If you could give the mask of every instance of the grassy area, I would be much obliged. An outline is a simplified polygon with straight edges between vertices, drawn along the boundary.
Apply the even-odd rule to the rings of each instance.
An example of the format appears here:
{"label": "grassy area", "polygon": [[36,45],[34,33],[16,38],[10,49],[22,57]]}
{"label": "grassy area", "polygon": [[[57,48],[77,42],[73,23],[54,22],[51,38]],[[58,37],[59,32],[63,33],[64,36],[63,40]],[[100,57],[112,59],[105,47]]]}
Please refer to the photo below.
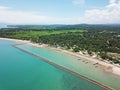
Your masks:
{"label": "grassy area", "polygon": [[31,31],[21,32],[17,32],[10,36],[12,38],[25,39],[30,39],[31,37],[35,37],[47,35],[56,34],[66,33],[71,32],[79,32],[83,33],[84,32],[88,32],[84,30],[59,30],[57,31]]}

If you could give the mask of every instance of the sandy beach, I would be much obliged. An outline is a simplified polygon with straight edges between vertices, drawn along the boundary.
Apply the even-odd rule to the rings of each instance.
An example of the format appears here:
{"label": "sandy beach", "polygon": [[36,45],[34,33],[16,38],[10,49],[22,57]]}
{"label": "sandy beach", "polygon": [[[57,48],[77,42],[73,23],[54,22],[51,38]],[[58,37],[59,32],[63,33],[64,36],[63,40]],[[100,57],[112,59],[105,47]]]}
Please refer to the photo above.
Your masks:
{"label": "sandy beach", "polygon": [[120,67],[113,64],[111,64],[108,62],[104,62],[96,58],[90,57],[91,56],[80,55],[82,54],[72,52],[58,48],[50,47],[48,45],[42,44],[40,45],[36,43],[32,43],[29,41],[24,40],[12,39],[4,38],[0,38],[0,40],[4,40],[15,41],[17,45],[18,44],[25,44],[33,46],[42,48],[46,48],[52,50],[63,53],[70,55],[71,55],[78,58],[79,59],[81,59],[92,63],[96,63],[97,61],[98,65],[102,66],[102,69],[103,67],[106,72],[111,72],[112,73],[120,76]]}

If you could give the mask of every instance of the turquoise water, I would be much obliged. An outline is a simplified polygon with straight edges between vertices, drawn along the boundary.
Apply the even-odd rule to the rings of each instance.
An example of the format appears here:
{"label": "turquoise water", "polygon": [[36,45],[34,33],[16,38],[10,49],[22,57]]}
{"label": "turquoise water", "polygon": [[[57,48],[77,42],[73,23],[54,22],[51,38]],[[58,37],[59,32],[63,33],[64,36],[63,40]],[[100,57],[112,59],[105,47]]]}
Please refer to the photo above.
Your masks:
{"label": "turquoise water", "polygon": [[43,48],[38,48],[30,46],[24,45],[19,45],[21,46],[17,46],[19,47],[35,54],[42,57],[47,59],[58,64],[63,66],[69,69],[79,73],[80,74],[85,76],[98,82],[111,87],[117,90],[120,90],[120,77],[116,75],[112,74],[108,72],[106,72],[100,67],[95,68],[95,67],[92,63],[84,64],[86,63],[82,61],[84,60],[78,60],[78,58],[71,56],[58,52],[53,51]]}
{"label": "turquoise water", "polygon": [[105,90],[100,87],[93,84],[87,81],[77,77],[60,69],[55,67],[32,56],[17,49],[11,46],[14,42],[0,40],[0,90]]}

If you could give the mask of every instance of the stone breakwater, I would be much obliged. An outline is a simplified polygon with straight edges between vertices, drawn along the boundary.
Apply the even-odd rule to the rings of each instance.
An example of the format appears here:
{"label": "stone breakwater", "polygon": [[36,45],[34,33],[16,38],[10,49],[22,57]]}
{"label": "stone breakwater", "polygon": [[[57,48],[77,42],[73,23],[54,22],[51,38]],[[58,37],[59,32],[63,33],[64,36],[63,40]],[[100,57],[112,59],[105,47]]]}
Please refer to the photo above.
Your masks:
{"label": "stone breakwater", "polygon": [[66,68],[66,67],[60,65],[50,61],[46,59],[36,55],[30,52],[28,52],[28,51],[18,47],[16,46],[21,44],[16,44],[12,46],[20,50],[33,56],[41,60],[43,60],[43,61],[48,63],[56,67],[61,69],[74,75],[78,77],[88,81],[92,83],[105,89],[106,90],[115,90],[107,86],[97,82],[82,75],[81,75],[78,73]]}

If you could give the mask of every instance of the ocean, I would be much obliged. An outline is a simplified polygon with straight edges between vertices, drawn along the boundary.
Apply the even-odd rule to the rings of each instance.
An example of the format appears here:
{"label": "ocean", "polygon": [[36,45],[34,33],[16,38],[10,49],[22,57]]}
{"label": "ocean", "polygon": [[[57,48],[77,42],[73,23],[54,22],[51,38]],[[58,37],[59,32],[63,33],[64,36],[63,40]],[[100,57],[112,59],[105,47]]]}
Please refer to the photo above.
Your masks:
{"label": "ocean", "polygon": [[[76,76],[63,70],[41,60],[27,53],[23,52],[18,49],[13,47],[12,45],[16,43],[15,42],[0,40],[0,90],[104,90],[104,89],[94,84]],[[95,77],[96,76],[98,77],[96,71],[104,73],[102,69],[93,69],[93,72],[89,71],[89,70],[93,68],[93,65],[85,64],[82,62],[78,62],[80,63],[73,62],[77,59],[74,57],[68,56],[68,55],[56,52],[46,49],[33,47],[25,45],[20,45],[19,47],[42,57],[52,61],[74,71],[91,78],[92,79],[93,78],[97,81],[98,78]],[[113,77],[114,81],[110,81],[108,82],[106,79],[104,84],[109,83],[108,85],[111,87],[114,87],[116,90],[120,90],[119,87],[120,78],[118,77],[117,76],[106,73],[106,75],[108,74],[108,77]],[[88,73],[94,73],[97,75],[92,76],[92,74],[89,75]],[[111,86],[111,84],[112,82],[113,86]],[[100,77],[103,78],[105,77]]]}

